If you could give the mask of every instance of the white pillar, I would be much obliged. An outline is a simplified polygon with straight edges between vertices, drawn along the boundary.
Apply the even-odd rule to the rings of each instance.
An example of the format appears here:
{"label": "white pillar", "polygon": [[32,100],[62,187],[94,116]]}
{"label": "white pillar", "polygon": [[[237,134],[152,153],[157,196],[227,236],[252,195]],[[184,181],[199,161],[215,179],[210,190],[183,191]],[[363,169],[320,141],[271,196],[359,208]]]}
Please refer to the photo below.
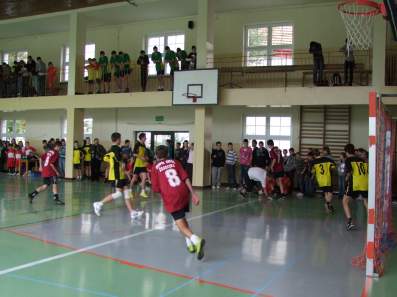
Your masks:
{"label": "white pillar", "polygon": [[380,16],[375,17],[374,28],[373,48],[372,77],[372,84],[378,92],[384,87],[385,83],[385,67],[386,59],[387,29],[387,22]]}
{"label": "white pillar", "polygon": [[67,122],[66,148],[65,171],[65,178],[69,179],[73,179],[73,144],[75,140],[79,141],[80,145],[82,144],[84,137],[84,110],[82,109],[71,108],[67,108],[66,116]]}
{"label": "white pillar", "polygon": [[82,16],[77,12],[71,12],[70,16],[69,41],[69,67],[68,90],[68,95],[75,95],[75,93],[83,93],[83,79],[85,58],[84,55],[85,51],[86,35],[86,25],[84,21]]}
{"label": "white pillar", "polygon": [[216,1],[210,0],[198,0],[197,32],[197,39],[196,43],[197,53],[197,68],[209,68],[213,67],[214,47],[214,25],[215,21],[214,2]]}

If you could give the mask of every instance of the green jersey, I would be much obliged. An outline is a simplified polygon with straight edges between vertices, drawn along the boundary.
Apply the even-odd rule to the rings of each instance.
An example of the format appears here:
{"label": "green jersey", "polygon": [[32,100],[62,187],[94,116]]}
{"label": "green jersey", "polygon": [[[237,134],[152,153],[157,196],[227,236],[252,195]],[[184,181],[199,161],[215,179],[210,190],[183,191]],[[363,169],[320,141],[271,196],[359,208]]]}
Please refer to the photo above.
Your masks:
{"label": "green jersey", "polygon": [[159,52],[153,52],[151,56],[151,59],[156,66],[156,70],[159,71],[163,70],[164,69],[164,65],[162,61],[162,54]]}
{"label": "green jersey", "polygon": [[101,73],[107,73],[108,71],[108,69],[109,61],[107,56],[100,56],[99,59],[98,63],[99,63],[101,71],[103,72]]}
{"label": "green jersey", "polygon": [[180,51],[176,54],[176,55],[178,59],[178,60],[183,61],[185,61],[187,59],[187,55],[186,51],[182,50]]}
{"label": "green jersey", "polygon": [[173,70],[177,69],[178,64],[177,59],[177,57],[174,51],[171,50],[167,52],[166,53],[164,58],[165,62],[168,62],[171,68],[171,70]]}
{"label": "green jersey", "polygon": [[120,67],[119,64],[119,56],[117,55],[112,55],[110,59],[110,64],[116,68],[116,69]]}
{"label": "green jersey", "polygon": [[121,63],[125,64],[124,65],[124,68],[129,68],[130,66],[130,58],[128,54],[126,53],[125,53],[120,57]]}

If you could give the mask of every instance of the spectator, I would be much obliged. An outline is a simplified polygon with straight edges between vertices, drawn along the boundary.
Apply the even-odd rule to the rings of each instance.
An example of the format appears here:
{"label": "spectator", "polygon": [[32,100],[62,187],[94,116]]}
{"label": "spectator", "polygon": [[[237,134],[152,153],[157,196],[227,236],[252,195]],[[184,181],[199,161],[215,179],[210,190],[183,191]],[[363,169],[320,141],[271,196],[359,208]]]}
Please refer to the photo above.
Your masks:
{"label": "spectator", "polygon": [[176,55],[179,62],[180,62],[182,72],[184,70],[189,70],[189,63],[187,59],[187,54],[185,50],[181,50],[180,48],[177,48],[177,52]]}
{"label": "spectator", "polygon": [[163,91],[164,89],[164,84],[163,80],[164,74],[164,65],[162,55],[159,51],[158,53],[158,49],[155,45],[155,47],[153,47],[153,52],[151,56],[151,59],[152,61],[155,65],[157,74],[158,86],[158,91]]}
{"label": "spectator", "polygon": [[[92,147],[92,159],[91,163],[92,171],[91,180],[94,181],[99,181],[100,177],[100,175],[101,163],[106,152],[105,148],[99,143],[99,139],[95,137]],[[131,157],[132,155],[132,150],[131,152]]]}
{"label": "spectator", "polygon": [[252,161],[251,165],[252,167],[256,167],[257,166],[256,153],[257,149],[258,149],[257,145],[257,141],[255,139],[251,141],[252,149]]}
{"label": "spectator", "polygon": [[190,52],[188,56],[188,60],[190,63],[189,69],[193,70],[197,69],[197,57],[196,46],[192,46],[191,52]]}
{"label": "spectator", "polygon": [[181,151],[181,162],[183,166],[184,169],[187,170],[187,163],[189,156],[189,151],[190,151],[189,147],[189,143],[186,139],[183,143]]}
{"label": "spectator", "polygon": [[186,167],[186,170],[188,174],[190,180],[193,180],[193,174],[194,166],[193,168],[194,158],[194,144],[193,142],[191,143],[190,144],[188,156]]}
{"label": "spectator", "polygon": [[240,183],[241,187],[246,186],[248,186],[250,182],[249,180],[248,171],[252,163],[252,150],[248,145],[248,140],[244,138],[242,146],[239,151],[240,167]]}
{"label": "spectator", "polygon": [[288,150],[287,149],[283,149],[282,151],[282,155],[283,163],[285,163],[288,157]]}
{"label": "spectator", "polygon": [[226,161],[224,149],[223,151],[222,146],[222,145],[220,141],[216,142],[216,148],[212,150],[211,158],[212,162],[212,187],[213,189],[217,188],[219,189],[221,185],[221,177],[222,169],[225,165],[225,159]]}
{"label": "spectator", "polygon": [[310,44],[309,52],[313,55],[313,81],[314,85],[319,86],[323,84],[323,79],[324,63],[324,59],[322,51],[322,47],[320,43],[313,41]]}
{"label": "spectator", "polygon": [[175,157],[174,151],[174,147],[173,143],[171,139],[167,139],[166,142],[168,150],[168,159],[174,159]]}
{"label": "spectator", "polygon": [[36,165],[37,160],[38,160],[36,155],[36,148],[32,146],[31,146],[29,141],[26,141],[22,151],[23,156],[24,155],[28,162],[28,171],[34,169]]}
{"label": "spectator", "polygon": [[130,140],[126,139],[124,144],[121,148],[121,152],[123,156],[124,154],[128,159],[131,158],[133,154],[132,151]]}
{"label": "spectator", "polygon": [[46,64],[42,61],[41,57],[37,57],[36,69],[37,79],[37,87],[36,89],[38,96],[45,96],[45,91],[46,85],[45,81],[47,73],[47,69]]}
{"label": "spectator", "polygon": [[277,147],[274,146],[274,144],[273,140],[268,140],[267,143],[268,147],[270,150],[270,155],[271,161],[270,170],[278,186],[279,186],[282,197],[285,198],[287,195],[286,189],[284,189],[284,186],[282,182],[282,178],[284,177],[284,170],[282,157],[281,150]]}
{"label": "spectator", "polygon": [[338,189],[339,187],[338,196],[339,198],[343,198],[345,190],[346,169],[345,167],[346,153],[342,152],[339,157],[338,167]]}
{"label": "spectator", "polygon": [[297,191],[298,189],[297,197],[299,198],[303,197],[304,187],[303,173],[305,164],[303,159],[302,158],[300,153],[298,151],[295,155],[295,175],[293,181],[294,179],[294,187]]}
{"label": "spectator", "polygon": [[57,76],[57,68],[52,64],[54,63],[50,62],[48,63],[47,74],[47,87],[50,95],[56,95],[55,89],[55,85]]}
{"label": "spectator", "polygon": [[171,50],[169,46],[166,46],[165,49],[164,63],[169,65],[170,69],[170,76],[171,80],[170,84],[172,89],[173,83],[174,72],[179,70],[179,66],[175,52]]}
{"label": "spectator", "polygon": [[65,177],[65,168],[66,150],[66,142],[63,138],[61,141],[61,145],[59,151],[59,161],[58,159],[59,172],[61,176],[61,177]]}
{"label": "spectator", "polygon": [[291,180],[292,184],[293,183],[295,174],[296,166],[296,157],[294,148],[290,148],[289,151],[289,156],[286,157],[284,161],[284,170],[286,174]]}
{"label": "spectator", "polygon": [[4,172],[6,161],[6,155],[7,147],[7,143],[0,140],[0,172]]}
{"label": "spectator", "polygon": [[264,169],[266,169],[270,164],[271,163],[269,154],[268,150],[264,147],[264,143],[265,142],[261,141],[259,143],[259,148],[256,149],[255,154],[253,151],[253,160],[255,157],[255,166]]}
{"label": "spectator", "polygon": [[100,92],[106,93],[110,93],[110,89],[111,75],[109,68],[109,61],[107,56],[106,56],[104,51],[100,51],[100,55],[98,63],[99,64],[100,78],[101,81]]}
{"label": "spectator", "polygon": [[228,179],[228,188],[226,189],[234,188],[234,190],[237,186],[236,177],[236,173],[237,155],[233,148],[233,144],[231,143],[232,142],[228,143],[228,149],[226,155],[226,164]]}
{"label": "spectator", "polygon": [[137,64],[140,65],[141,84],[142,91],[144,92],[146,91],[148,75],[148,66],[150,62],[149,63],[149,58],[146,54],[144,50],[141,50],[140,52],[140,56],[138,57]]}
{"label": "spectator", "polygon": [[355,64],[355,60],[352,43],[347,40],[346,38],[344,46],[339,50],[344,53],[345,58],[344,67],[344,84],[347,85],[352,86],[353,81],[353,77]]}
{"label": "spectator", "polygon": [[175,160],[177,160],[182,163],[182,144],[179,142],[176,143],[175,156]]}
{"label": "spectator", "polygon": [[[38,83],[37,76],[36,63],[32,57],[33,56],[28,56],[26,67],[28,73],[27,77],[28,77],[27,83],[23,85],[28,91],[29,92],[28,95],[26,95],[23,97],[30,96],[37,94],[37,85],[38,87],[37,81]],[[33,86],[33,88],[31,91],[31,87]]]}

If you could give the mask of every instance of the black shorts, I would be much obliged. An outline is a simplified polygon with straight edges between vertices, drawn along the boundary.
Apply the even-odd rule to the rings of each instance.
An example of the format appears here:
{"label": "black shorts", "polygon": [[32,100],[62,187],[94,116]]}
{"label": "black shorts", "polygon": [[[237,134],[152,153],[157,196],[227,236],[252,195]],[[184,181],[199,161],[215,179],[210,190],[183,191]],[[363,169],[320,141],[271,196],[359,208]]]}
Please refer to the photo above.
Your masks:
{"label": "black shorts", "polygon": [[111,186],[115,188],[122,189],[127,186],[129,185],[129,183],[127,179],[124,179],[120,180],[115,180],[111,181]]}
{"label": "black shorts", "polygon": [[81,164],[74,164],[73,167],[75,169],[81,169]]}
{"label": "black shorts", "polygon": [[84,161],[84,166],[90,166],[91,165],[91,161]]}
{"label": "black shorts", "polygon": [[165,71],[164,73],[164,69],[160,70],[157,70],[157,75],[164,75]]}
{"label": "black shorts", "polygon": [[145,167],[135,167],[133,174],[136,175],[140,175],[142,173],[147,173],[147,168]]}
{"label": "black shorts", "polygon": [[89,85],[90,84],[94,84],[95,80],[88,80]]}
{"label": "black shorts", "polygon": [[190,207],[189,202],[186,206],[179,210],[171,213],[171,215],[175,221],[182,219],[186,217],[186,213],[190,212]]}
{"label": "black shorts", "polygon": [[345,190],[345,195],[354,199],[355,199],[361,196],[366,199],[368,198],[368,191],[353,191],[352,182],[353,181],[349,181],[346,183]]}
{"label": "black shorts", "polygon": [[51,176],[53,177],[47,177],[43,178],[43,184],[48,185],[46,186],[54,185],[58,183],[58,180],[56,176]]}
{"label": "black shorts", "polygon": [[131,73],[131,69],[123,69],[125,70],[120,70],[119,75],[119,77],[123,77],[129,75]]}
{"label": "black shorts", "polygon": [[107,73],[103,75],[103,81],[106,82],[111,82],[111,74],[109,73]]}
{"label": "black shorts", "polygon": [[285,174],[284,171],[279,171],[281,172],[273,172],[273,174],[272,174],[274,179],[278,179],[284,177]]}
{"label": "black shorts", "polygon": [[319,187],[319,191],[320,189],[324,194],[327,193],[333,193],[333,189],[332,186],[325,186],[323,187]]}

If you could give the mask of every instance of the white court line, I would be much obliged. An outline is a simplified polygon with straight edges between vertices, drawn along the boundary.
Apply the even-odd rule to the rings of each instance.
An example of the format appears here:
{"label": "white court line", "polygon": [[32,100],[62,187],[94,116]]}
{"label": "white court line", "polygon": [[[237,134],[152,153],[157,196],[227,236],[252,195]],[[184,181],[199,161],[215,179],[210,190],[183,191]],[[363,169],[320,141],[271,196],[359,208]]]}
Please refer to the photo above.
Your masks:
{"label": "white court line", "polygon": [[[152,232],[157,230],[152,228],[152,229],[147,230],[136,233],[107,241],[86,247],[73,251],[46,258],[17,266],[0,271],[0,276],[10,273],[29,268],[60,259],[61,259],[88,251],[118,242],[129,239]],[[242,203],[232,206],[204,214],[187,219],[187,221],[191,221],[223,212],[248,204],[256,201],[247,201],[249,202]],[[164,227],[169,227],[173,225],[173,223],[168,224]]]}

